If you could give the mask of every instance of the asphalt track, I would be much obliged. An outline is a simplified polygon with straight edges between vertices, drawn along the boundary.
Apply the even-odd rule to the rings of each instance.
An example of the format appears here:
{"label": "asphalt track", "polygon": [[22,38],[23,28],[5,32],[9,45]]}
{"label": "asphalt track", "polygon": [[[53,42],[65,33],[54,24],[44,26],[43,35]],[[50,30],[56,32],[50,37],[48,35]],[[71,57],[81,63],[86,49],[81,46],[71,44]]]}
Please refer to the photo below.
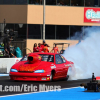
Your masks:
{"label": "asphalt track", "polygon": [[[72,80],[66,81],[67,80],[62,80],[51,82],[40,82],[26,81],[13,81],[9,80],[9,77],[7,76],[3,76],[5,77],[0,77],[0,85],[4,86],[2,87],[7,86],[22,86],[22,84],[33,85],[34,87],[34,85],[38,87],[39,87],[40,84],[45,84],[47,86],[56,86],[60,85],[61,87],[61,89],[67,88],[76,87],[80,86],[81,83],[86,83],[90,81],[92,79],[84,79],[78,80],[74,80],[70,81]],[[13,92],[15,91],[9,92],[10,91],[6,92],[0,92],[0,96],[4,96],[18,94],[25,93],[29,93],[32,91],[25,92],[24,90],[21,92]],[[33,90],[32,92],[34,92]]]}

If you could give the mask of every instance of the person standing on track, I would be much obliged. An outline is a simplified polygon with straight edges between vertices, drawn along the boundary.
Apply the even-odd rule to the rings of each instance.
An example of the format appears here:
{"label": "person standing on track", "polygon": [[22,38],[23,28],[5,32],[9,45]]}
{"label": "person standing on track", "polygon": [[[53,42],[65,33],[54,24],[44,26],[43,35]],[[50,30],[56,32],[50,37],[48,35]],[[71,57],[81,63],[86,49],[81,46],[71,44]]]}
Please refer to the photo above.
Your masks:
{"label": "person standing on track", "polygon": [[48,53],[49,51],[49,49],[47,44],[45,44],[43,50],[43,52]]}
{"label": "person standing on track", "polygon": [[52,50],[51,51],[51,52],[54,51],[54,53],[59,53],[59,50],[56,44],[55,43],[55,48],[54,46]]}
{"label": "person standing on track", "polygon": [[35,43],[33,48],[33,52],[38,52],[37,45],[37,43]]}
{"label": "person standing on track", "polygon": [[38,47],[37,48],[38,52],[42,52],[42,48],[40,43],[38,43]]}
{"label": "person standing on track", "polygon": [[45,51],[43,50],[45,46],[45,44],[48,46],[46,47],[51,47],[47,44],[45,43],[47,42],[43,41],[43,44],[41,44],[42,49],[43,53]]}
{"label": "person standing on track", "polygon": [[42,52],[45,44],[45,41],[43,41],[43,43],[41,44]]}

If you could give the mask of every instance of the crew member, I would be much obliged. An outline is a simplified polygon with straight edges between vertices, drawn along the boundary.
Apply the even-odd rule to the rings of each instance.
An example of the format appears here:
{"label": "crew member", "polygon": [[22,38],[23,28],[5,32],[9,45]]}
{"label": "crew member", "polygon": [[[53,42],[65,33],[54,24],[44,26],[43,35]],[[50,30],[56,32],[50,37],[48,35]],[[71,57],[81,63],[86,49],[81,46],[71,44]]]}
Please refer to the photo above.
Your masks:
{"label": "crew member", "polygon": [[45,44],[45,41],[43,41],[43,43],[41,44],[42,52]]}
{"label": "crew member", "polygon": [[51,52],[54,51],[54,53],[59,53],[59,50],[56,44],[55,43],[55,48],[54,46],[52,50],[51,51]]}
{"label": "crew member", "polygon": [[[46,43],[44,40],[42,45],[41,43],[42,50],[43,52],[43,49]],[[47,43],[47,47],[51,47],[48,45]]]}
{"label": "crew member", "polygon": [[45,44],[43,50],[43,52],[47,53],[48,51],[49,53],[49,49],[47,45],[47,44]]}
{"label": "crew member", "polygon": [[42,52],[42,48],[40,43],[38,43],[37,51],[40,52]]}

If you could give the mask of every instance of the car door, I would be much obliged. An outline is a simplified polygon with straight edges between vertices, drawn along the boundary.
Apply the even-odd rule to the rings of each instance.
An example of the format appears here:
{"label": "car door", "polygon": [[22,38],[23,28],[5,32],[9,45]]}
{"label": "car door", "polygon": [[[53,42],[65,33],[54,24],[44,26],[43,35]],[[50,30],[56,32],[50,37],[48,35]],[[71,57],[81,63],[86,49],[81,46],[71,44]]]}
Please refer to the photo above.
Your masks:
{"label": "car door", "polygon": [[64,65],[60,55],[58,54],[56,54],[55,57],[56,69],[56,76],[58,77],[62,77],[63,75],[63,69]]}
{"label": "car door", "polygon": [[67,75],[68,67],[66,63],[66,62],[65,58],[61,55],[60,55],[63,62],[63,67],[64,65],[63,70],[63,75],[66,76]]}

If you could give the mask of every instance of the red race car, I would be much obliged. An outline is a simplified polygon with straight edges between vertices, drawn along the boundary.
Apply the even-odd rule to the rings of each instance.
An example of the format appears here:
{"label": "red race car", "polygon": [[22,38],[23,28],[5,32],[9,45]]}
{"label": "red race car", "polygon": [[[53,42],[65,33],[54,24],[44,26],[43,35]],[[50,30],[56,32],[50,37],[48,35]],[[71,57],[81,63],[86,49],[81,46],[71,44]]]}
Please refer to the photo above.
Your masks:
{"label": "red race car", "polygon": [[14,80],[29,81],[50,81],[57,80],[62,78],[66,78],[67,77],[67,73],[70,66],[71,67],[73,64],[73,62],[68,61],[61,55],[57,53],[42,53],[36,52],[38,53],[31,53],[22,58],[21,61],[13,65],[10,70],[9,77],[10,75],[10,80]]}

